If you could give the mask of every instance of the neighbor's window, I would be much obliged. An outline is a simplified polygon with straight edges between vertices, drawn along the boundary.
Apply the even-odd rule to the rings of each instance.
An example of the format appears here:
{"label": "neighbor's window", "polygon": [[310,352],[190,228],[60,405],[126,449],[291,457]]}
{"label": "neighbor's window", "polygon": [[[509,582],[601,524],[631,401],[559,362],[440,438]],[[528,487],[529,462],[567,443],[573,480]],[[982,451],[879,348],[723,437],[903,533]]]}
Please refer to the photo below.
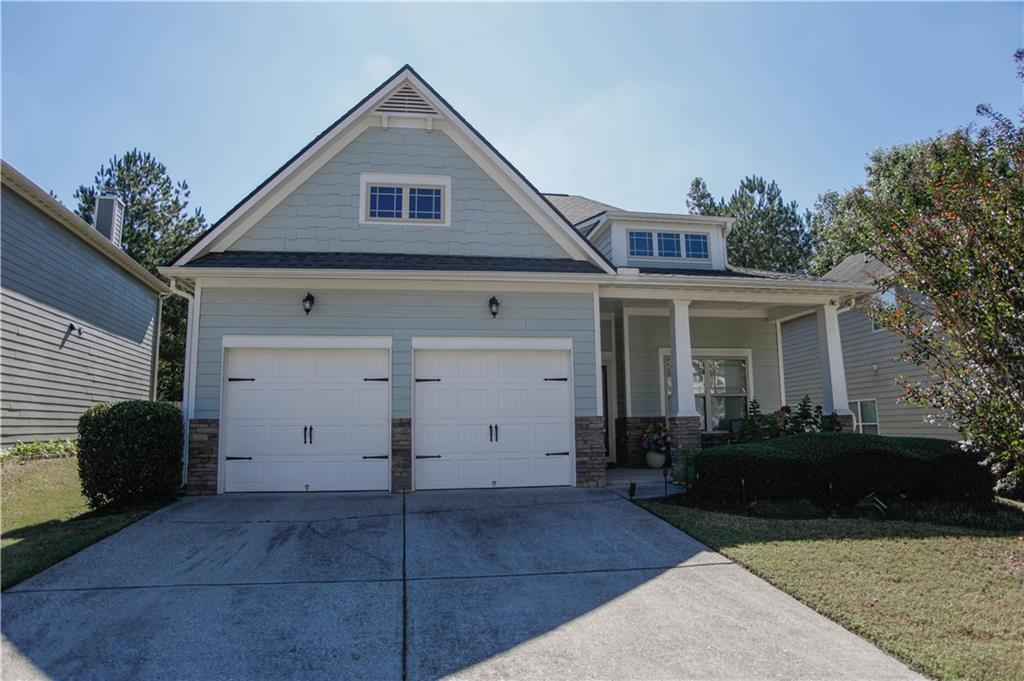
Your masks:
{"label": "neighbor's window", "polygon": [[681,257],[681,248],[680,235],[677,233],[658,233],[658,251],[660,257],[666,257],[677,258]]}
{"label": "neighbor's window", "polygon": [[629,234],[629,254],[632,256],[639,256],[648,257],[654,255],[653,238],[651,232],[635,232],[631,231]]}
{"label": "neighbor's window", "polygon": [[377,219],[398,219],[402,217],[403,211],[403,188],[391,186],[369,186],[369,217]]}
{"label": "neighbor's window", "polygon": [[[890,288],[877,294],[877,298],[878,302],[887,307],[891,308],[897,306],[897,298],[895,288]],[[876,332],[883,330],[884,327],[874,320],[872,322],[872,330]]]}
{"label": "neighbor's window", "polygon": [[705,234],[685,234],[686,258],[705,259],[709,258],[708,236]]}
{"label": "neighbor's window", "polygon": [[868,400],[850,401],[850,408],[854,415],[854,430],[860,433],[875,434],[879,434],[879,428],[877,404],[875,399]]}

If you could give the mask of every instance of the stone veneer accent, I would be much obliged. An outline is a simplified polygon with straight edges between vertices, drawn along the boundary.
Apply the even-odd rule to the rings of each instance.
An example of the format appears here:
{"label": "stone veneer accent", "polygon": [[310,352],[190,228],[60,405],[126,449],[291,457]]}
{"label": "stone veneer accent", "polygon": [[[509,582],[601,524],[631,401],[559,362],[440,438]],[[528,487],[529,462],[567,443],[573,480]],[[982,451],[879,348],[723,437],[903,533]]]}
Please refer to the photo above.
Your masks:
{"label": "stone veneer accent", "polygon": [[191,495],[208,495],[217,493],[218,477],[218,461],[219,419],[190,419],[189,426],[188,461],[187,468],[187,493]]}
{"label": "stone veneer accent", "polygon": [[681,453],[689,450],[700,449],[702,445],[702,419],[698,416],[688,416],[684,417],[671,417],[667,419],[672,460],[674,465],[681,460]]}
{"label": "stone veneer accent", "polygon": [[604,416],[575,417],[576,462],[576,483],[578,487],[602,487],[606,485],[606,456]]}
{"label": "stone veneer accent", "polygon": [[411,419],[405,418],[393,418],[391,432],[392,441],[391,446],[391,492],[406,492],[411,490],[412,467],[411,448]]}

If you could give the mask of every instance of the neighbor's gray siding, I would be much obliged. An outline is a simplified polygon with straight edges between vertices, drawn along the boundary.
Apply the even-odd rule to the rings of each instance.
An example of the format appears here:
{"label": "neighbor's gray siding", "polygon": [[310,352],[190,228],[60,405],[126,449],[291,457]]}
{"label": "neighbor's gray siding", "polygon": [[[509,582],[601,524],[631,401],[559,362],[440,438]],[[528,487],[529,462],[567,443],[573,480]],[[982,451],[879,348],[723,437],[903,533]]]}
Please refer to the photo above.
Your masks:
{"label": "neighbor's gray siding", "polygon": [[[899,339],[886,331],[873,332],[871,319],[854,309],[839,316],[849,400],[876,399],[879,413],[879,430],[881,434],[935,437],[958,439],[959,435],[954,429],[925,422],[926,410],[900,401],[904,390],[896,381],[902,375],[914,380],[927,380],[927,373],[916,365],[894,360],[901,354]],[[790,404],[796,404],[807,393],[817,405],[821,400],[820,379],[820,358],[816,317],[812,314],[783,323],[782,328],[787,399]]]}
{"label": "neighbor's gray siding", "polygon": [[[776,334],[774,324],[755,319],[730,318],[690,317],[691,342],[695,352],[700,349],[750,349],[753,368],[754,395],[764,411],[773,411],[781,406],[781,401]],[[661,416],[659,349],[671,347],[669,317],[630,315],[628,319],[629,327],[629,358],[631,401],[631,416]]]}
{"label": "neighbor's gray siding", "polygon": [[595,363],[595,333],[593,298],[592,294],[500,293],[501,313],[493,320],[485,307],[490,293],[329,290],[317,290],[315,310],[306,317],[299,302],[304,291],[257,289],[202,289],[199,328],[195,413],[195,418],[218,418],[221,375],[222,337],[226,335],[291,335],[392,336],[392,418],[411,418],[411,338],[415,336],[524,337],[569,337],[573,338],[575,416],[589,416],[597,414]]}
{"label": "neighbor's gray siding", "polygon": [[[400,128],[372,128],[364,132],[230,246],[230,250],[270,250],[348,252],[384,252],[525,257],[566,257],[566,253],[554,240],[443,132]],[[451,225],[447,227],[426,225],[359,224],[360,176],[361,172],[406,173],[451,176]]]}
{"label": "neighbor's gray siding", "polygon": [[[154,338],[159,303],[157,294],[63,227],[56,224],[13,191],[2,188],[2,229],[0,235],[0,344],[2,348],[2,443],[75,437],[78,417],[92,404],[108,401],[150,398],[153,378]],[[67,331],[71,322],[83,328],[82,336]]]}

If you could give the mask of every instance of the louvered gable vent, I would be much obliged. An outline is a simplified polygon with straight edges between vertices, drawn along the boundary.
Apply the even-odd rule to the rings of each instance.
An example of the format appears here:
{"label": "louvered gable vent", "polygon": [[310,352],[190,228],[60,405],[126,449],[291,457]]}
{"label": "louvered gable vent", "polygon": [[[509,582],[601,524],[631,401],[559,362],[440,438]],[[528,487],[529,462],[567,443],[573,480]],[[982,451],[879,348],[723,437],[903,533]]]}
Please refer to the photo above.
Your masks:
{"label": "louvered gable vent", "polygon": [[377,107],[376,111],[381,113],[406,114],[438,115],[435,109],[409,83],[405,83],[393,94]]}

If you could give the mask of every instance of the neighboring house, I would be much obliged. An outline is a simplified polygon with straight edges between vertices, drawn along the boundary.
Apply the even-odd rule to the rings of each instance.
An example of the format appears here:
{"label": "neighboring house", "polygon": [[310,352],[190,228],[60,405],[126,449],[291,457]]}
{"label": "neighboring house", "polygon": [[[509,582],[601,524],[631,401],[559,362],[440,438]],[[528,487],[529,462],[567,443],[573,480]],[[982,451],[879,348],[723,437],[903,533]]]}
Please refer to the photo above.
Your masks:
{"label": "neighboring house", "polygon": [[634,465],[643,460],[638,437],[649,423],[666,420],[678,446],[699,447],[703,435],[728,427],[754,396],[768,411],[782,405],[784,389],[777,320],[803,310],[819,316],[831,332],[823,344],[829,366],[822,391],[827,407],[848,415],[838,324],[839,306],[872,290],[867,286],[729,267],[725,245],[732,218],[629,212],[581,197],[541,193],[409,66],[398,71],[274,173],[161,272],[191,296],[185,406],[189,424],[188,482],[192,493],[281,490],[380,490],[604,484],[607,463]]}
{"label": "neighboring house", "polygon": [[[904,391],[897,379],[902,375],[913,381],[929,381],[929,375],[923,368],[900,359],[902,346],[896,337],[876,324],[854,303],[840,309],[839,324],[849,401],[854,418],[854,427],[857,432],[959,439],[960,435],[955,429],[927,421],[928,411],[902,400]],[[813,316],[804,315],[784,321],[782,325],[782,335],[787,402],[792,405],[797,403],[807,394],[815,404],[821,404],[819,337],[817,321]],[[877,287],[890,273],[884,266],[860,253],[850,256],[826,274],[823,279],[856,283]],[[895,303],[895,292],[890,289],[880,294],[885,302]]]}
{"label": "neighboring house", "polygon": [[119,248],[123,205],[114,196],[100,198],[94,229],[7,163],[3,161],[0,233],[0,353],[2,357],[0,392],[0,444],[75,437],[79,416],[93,404],[117,400],[153,398],[155,388],[161,297],[171,291]]}

